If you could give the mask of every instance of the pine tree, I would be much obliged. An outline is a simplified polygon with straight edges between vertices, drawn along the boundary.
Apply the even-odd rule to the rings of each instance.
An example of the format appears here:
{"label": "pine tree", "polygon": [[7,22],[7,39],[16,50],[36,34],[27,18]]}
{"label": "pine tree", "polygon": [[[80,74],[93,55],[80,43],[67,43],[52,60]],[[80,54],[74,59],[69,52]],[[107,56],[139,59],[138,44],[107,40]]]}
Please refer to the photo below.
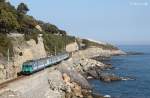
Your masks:
{"label": "pine tree", "polygon": [[18,13],[26,14],[29,10],[26,4],[24,3],[20,3],[17,8]]}

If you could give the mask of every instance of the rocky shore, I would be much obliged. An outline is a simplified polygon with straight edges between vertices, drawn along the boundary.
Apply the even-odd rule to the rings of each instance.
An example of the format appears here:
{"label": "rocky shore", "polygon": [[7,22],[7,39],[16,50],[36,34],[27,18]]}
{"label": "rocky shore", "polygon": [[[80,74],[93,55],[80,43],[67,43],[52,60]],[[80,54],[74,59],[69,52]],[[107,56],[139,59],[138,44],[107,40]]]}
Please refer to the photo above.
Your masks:
{"label": "rocky shore", "polygon": [[[109,64],[105,64],[99,61],[93,59],[93,57],[97,56],[101,56],[102,59],[106,58],[106,56],[109,57],[112,55],[121,54],[125,53],[119,50],[118,50],[110,52],[105,52],[111,50],[106,50],[98,49],[97,47],[97,51],[94,51],[90,52],[88,51],[95,50],[95,48],[74,52],[71,57],[67,60],[62,62],[56,66],[54,66],[50,68],[51,70],[44,74],[39,76],[33,80],[32,80],[35,86],[33,89],[25,90],[24,89],[22,90],[19,88],[20,91],[10,89],[2,93],[0,93],[0,98],[40,98],[41,98],[42,95],[42,98],[109,98],[111,96],[103,96],[95,94],[92,90],[92,88],[89,83],[88,80],[91,79],[97,79],[101,81],[106,82],[119,81],[123,79],[124,78],[116,76],[113,74],[106,73],[102,70],[114,68]],[[21,87],[22,88],[27,88],[23,86],[29,86],[29,84],[32,85],[32,84],[30,81],[28,85],[28,79],[26,83],[26,81],[24,81],[24,85],[20,85]],[[39,81],[42,81],[39,87],[36,88],[36,84],[38,86],[39,84],[38,80]],[[38,93],[39,94],[34,94],[34,93]],[[41,88],[43,89],[41,92]],[[31,96],[31,94],[33,94],[32,97]],[[13,88],[17,89],[16,87]],[[16,84],[19,85],[19,83]],[[41,80],[38,79],[40,78]]]}
{"label": "rocky shore", "polygon": [[[94,92],[92,92],[92,88],[88,82],[89,79],[99,79],[100,81],[107,82],[118,81],[122,80],[122,78],[113,74],[111,74],[103,72],[103,70],[107,69],[111,69],[113,67],[109,64],[107,65],[99,61],[92,59],[90,59],[90,56],[86,57],[82,54],[82,57],[81,54],[79,52],[77,52],[73,54],[71,58],[66,61],[64,61],[56,67],[54,73],[58,75],[55,75],[51,74],[49,80],[50,87],[51,91],[49,93],[50,96],[47,98],[108,98],[111,96],[103,96],[94,94]],[[59,92],[59,94],[56,94],[62,97],[49,97],[54,94],[55,95],[57,95],[52,92]],[[78,55],[80,54],[80,56],[76,57],[76,55]],[[57,79],[61,79],[62,80],[57,80]],[[56,81],[53,80],[56,79]],[[92,53],[91,56],[92,58]],[[122,52],[121,53],[122,55]]]}

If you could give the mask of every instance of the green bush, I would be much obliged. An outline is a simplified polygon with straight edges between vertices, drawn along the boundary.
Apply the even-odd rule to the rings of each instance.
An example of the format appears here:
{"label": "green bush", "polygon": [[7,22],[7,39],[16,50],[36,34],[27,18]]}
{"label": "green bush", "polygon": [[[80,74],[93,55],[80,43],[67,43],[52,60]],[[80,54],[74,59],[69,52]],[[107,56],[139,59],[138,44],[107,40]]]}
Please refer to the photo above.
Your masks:
{"label": "green bush", "polygon": [[62,36],[56,35],[45,33],[43,33],[44,44],[45,46],[46,52],[47,50],[50,54],[54,54],[56,49],[57,52],[60,52],[65,51],[65,46],[70,43],[73,42],[74,42],[75,38],[70,36]]}
{"label": "green bush", "polygon": [[118,50],[118,48],[110,44],[100,44],[92,41],[86,40],[88,39],[83,39],[82,43],[85,44],[85,48],[87,48],[91,46],[95,46],[99,47],[103,49],[110,50]]}
{"label": "green bush", "polygon": [[7,35],[5,34],[0,33],[0,52],[2,55],[2,56],[6,57],[7,55],[8,48],[10,51],[10,56],[13,56],[13,50],[11,41],[8,37],[7,39]]}
{"label": "green bush", "polygon": [[11,12],[7,12],[7,11],[2,9],[1,11],[0,9],[0,31],[3,32],[8,32],[13,30],[17,30],[19,27],[19,25],[16,18]]}

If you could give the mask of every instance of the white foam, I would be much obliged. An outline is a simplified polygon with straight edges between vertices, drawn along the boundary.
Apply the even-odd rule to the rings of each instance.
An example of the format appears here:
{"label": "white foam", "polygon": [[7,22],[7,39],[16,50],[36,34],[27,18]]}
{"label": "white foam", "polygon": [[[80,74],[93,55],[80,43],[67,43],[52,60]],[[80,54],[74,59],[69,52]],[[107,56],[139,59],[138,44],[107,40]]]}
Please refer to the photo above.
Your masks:
{"label": "white foam", "polygon": [[103,97],[107,98],[111,98],[111,96],[110,95],[106,95]]}

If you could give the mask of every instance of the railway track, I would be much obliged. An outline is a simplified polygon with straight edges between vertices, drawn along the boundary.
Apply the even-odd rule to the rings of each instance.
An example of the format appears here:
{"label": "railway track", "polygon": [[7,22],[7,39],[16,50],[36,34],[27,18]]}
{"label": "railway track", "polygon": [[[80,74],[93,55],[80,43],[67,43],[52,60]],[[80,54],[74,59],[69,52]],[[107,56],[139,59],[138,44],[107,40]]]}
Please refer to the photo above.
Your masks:
{"label": "railway track", "polygon": [[6,87],[7,87],[7,85],[13,82],[17,81],[26,77],[28,76],[20,75],[22,76],[18,76],[17,78],[9,80],[5,82],[0,84],[0,89],[2,89]]}
{"label": "railway track", "polygon": [[11,83],[15,82],[22,79],[31,77],[44,71],[46,70],[42,70],[38,72],[33,73],[35,74],[25,75],[19,74],[17,78],[12,79],[4,82],[0,84],[0,90],[6,87]]}
{"label": "railway track", "polygon": [[[2,83],[0,83],[0,90],[8,86],[9,84],[17,81],[28,77],[28,78],[34,76],[34,75],[44,71],[49,68],[44,68],[44,70],[41,70],[32,74],[28,75],[23,75],[19,73],[17,78],[12,79],[4,82]],[[59,65],[57,64],[52,64],[55,65]],[[56,67],[54,66],[53,66],[54,69]],[[51,67],[51,68],[52,68],[52,67]]]}

